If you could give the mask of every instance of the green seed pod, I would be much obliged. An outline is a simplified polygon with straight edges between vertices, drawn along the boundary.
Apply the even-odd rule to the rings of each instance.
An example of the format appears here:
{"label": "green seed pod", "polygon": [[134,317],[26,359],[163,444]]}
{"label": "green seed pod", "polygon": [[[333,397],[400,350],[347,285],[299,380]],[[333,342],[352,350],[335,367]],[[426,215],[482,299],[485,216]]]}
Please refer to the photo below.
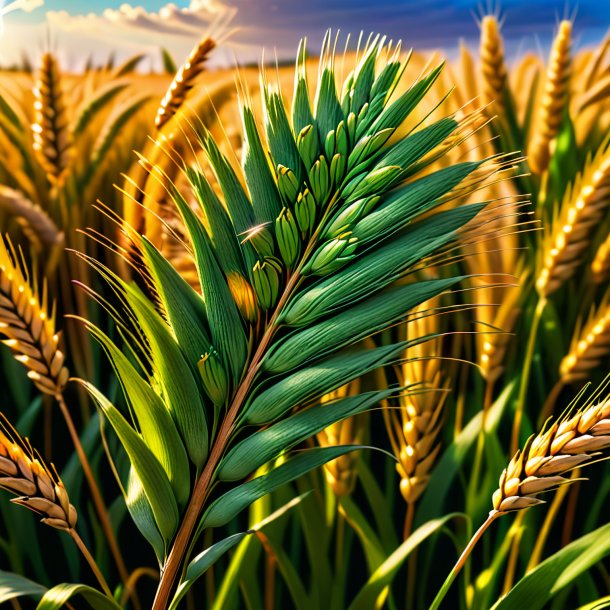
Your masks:
{"label": "green seed pod", "polygon": [[348,201],[382,193],[387,191],[397,182],[401,175],[403,170],[400,166],[389,166],[380,168],[369,173],[358,176],[348,183],[345,189],[343,190],[342,195]]}
{"label": "green seed pod", "polygon": [[205,354],[198,363],[198,367],[205,392],[212,401],[215,406],[221,406],[225,404],[228,394],[228,378],[217,352],[215,350]]}
{"label": "green seed pod", "polygon": [[327,159],[331,159],[334,155],[336,150],[336,137],[335,130],[332,130],[327,134],[324,146],[325,154]]}
{"label": "green seed pod", "polygon": [[304,275],[326,275],[340,268],[346,261],[350,260],[357,246],[357,238],[352,237],[350,232],[346,232],[338,237],[327,242],[318,249],[304,267],[303,272]]}
{"label": "green seed pod", "polygon": [[319,206],[323,206],[327,200],[330,188],[330,178],[328,162],[325,157],[321,156],[314,164],[309,173],[309,176],[312,193],[318,205]]}
{"label": "green seed pod", "polygon": [[381,148],[389,139],[394,132],[394,129],[388,128],[382,130],[375,134],[363,137],[357,143],[349,156],[348,168],[352,169],[361,162],[369,158],[381,149]]}
{"label": "green seed pod", "polygon": [[300,155],[306,168],[310,168],[318,155],[319,149],[319,145],[317,131],[313,125],[308,125],[302,129],[297,138],[297,147]]}
{"label": "green seed pod", "polygon": [[345,171],[347,166],[346,157],[343,155],[335,154],[331,160],[330,171],[330,180],[333,185],[340,185],[345,175]]}
{"label": "green seed pod", "polygon": [[284,202],[292,204],[295,201],[299,191],[299,186],[297,178],[295,174],[291,169],[280,164],[277,168],[278,182],[278,189]]}
{"label": "green seed pod", "polygon": [[300,249],[300,241],[297,224],[291,211],[287,208],[283,208],[276,220],[275,227],[276,238],[281,255],[284,262],[289,268],[295,263],[298,257]]}
{"label": "green seed pod", "polygon": [[257,261],[253,269],[252,278],[254,289],[259,303],[262,309],[267,310],[275,305],[279,292],[281,274],[283,270],[280,261],[274,258],[267,258],[261,261]]}
{"label": "green seed pod", "polygon": [[346,157],[347,157],[349,152],[349,140],[345,123],[346,122],[342,121],[338,124],[336,131],[336,147],[335,152]]}
{"label": "green seed pod", "polygon": [[262,256],[271,256],[274,254],[275,244],[272,233],[269,228],[263,225],[259,225],[248,232],[246,239],[241,241],[249,241],[254,247],[257,252]]}
{"label": "green seed pod", "polygon": [[347,118],[347,133],[349,142],[356,142],[356,120],[357,122],[356,116],[354,112],[350,112]]}
{"label": "green seed pod", "polygon": [[315,201],[308,188],[298,195],[296,204],[295,205],[295,214],[303,239],[311,233],[315,224],[317,210]]}
{"label": "green seed pod", "polygon": [[349,230],[363,217],[371,211],[380,200],[380,195],[371,197],[360,199],[350,204],[333,217],[329,224],[325,228],[321,235],[322,239],[330,239],[335,238]]}

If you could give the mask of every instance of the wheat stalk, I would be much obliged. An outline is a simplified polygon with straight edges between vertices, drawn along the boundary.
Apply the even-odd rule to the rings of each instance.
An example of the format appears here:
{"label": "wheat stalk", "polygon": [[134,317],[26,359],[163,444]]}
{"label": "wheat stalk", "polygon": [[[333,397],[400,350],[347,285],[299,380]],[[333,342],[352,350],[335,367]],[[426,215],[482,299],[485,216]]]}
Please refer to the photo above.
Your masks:
{"label": "wheat stalk", "polygon": [[160,129],[176,114],[184,102],[188,93],[193,86],[195,80],[200,73],[204,71],[206,62],[211,51],[215,48],[216,44],[212,38],[206,37],[194,48],[184,64],[180,67],[161,102],[155,120],[156,127]]}
{"label": "wheat stalk", "polygon": [[3,342],[17,354],[15,358],[29,369],[28,376],[43,393],[55,395],[61,390],[68,380],[69,374],[64,364],[64,355],[59,348],[59,334],[56,333],[54,317],[48,310],[46,287],[40,294],[36,286],[31,283],[24,266],[8,238],[0,239],[0,333],[8,337]]}
{"label": "wheat stalk", "polygon": [[[356,457],[355,453],[348,453],[324,465],[324,470],[327,482],[337,497],[348,495],[353,491],[356,481],[355,461]],[[331,425],[315,436],[320,446],[325,447],[352,444],[358,444],[361,440],[362,427],[358,425],[363,419],[357,415],[345,419]],[[358,394],[360,390],[360,381],[355,381],[323,396],[320,401],[323,405],[334,401]]]}
{"label": "wheat stalk", "polygon": [[586,379],[591,372],[610,351],[610,292],[597,309],[593,309],[586,324],[582,328],[576,328],[569,352],[562,360],[560,366],[561,381],[565,383]]}
{"label": "wheat stalk", "polygon": [[546,297],[555,291],[568,279],[572,276],[580,262],[584,251],[588,248],[590,235],[601,218],[603,209],[610,203],[610,148],[606,143],[601,147],[596,155],[588,161],[583,171],[577,178],[572,186],[566,191],[559,216],[552,224],[552,229],[544,244],[541,270],[536,283],[537,288],[542,297]]}
{"label": "wheat stalk", "polygon": [[550,55],[545,87],[540,106],[536,123],[536,130],[533,135],[528,151],[530,169],[536,173],[541,173],[545,171],[550,159],[550,147],[559,132],[567,102],[571,69],[571,42],[572,22],[564,19],[560,24],[558,33],[554,40]]}
{"label": "wheat stalk", "polygon": [[0,422],[0,462],[0,487],[18,496],[11,502],[24,506],[42,516],[42,523],[61,530],[69,530],[75,527],[77,520],[77,512],[69,500],[66,489],[53,468],[49,468],[35,453],[26,440],[22,440],[2,415]]}
{"label": "wheat stalk", "polygon": [[541,493],[552,490],[573,480],[563,476],[575,468],[590,463],[599,457],[601,451],[610,447],[610,400],[606,399],[596,404],[589,404],[572,415],[552,424],[548,429],[530,437],[522,450],[518,450],[500,477],[499,487],[493,495],[493,508],[500,513],[524,509],[544,502],[537,497]]}
{"label": "wheat stalk", "polygon": [[46,172],[50,181],[60,185],[70,162],[72,148],[71,135],[69,129],[67,113],[62,90],[60,70],[57,61],[53,55],[47,52],[43,54],[37,83],[34,89],[35,103],[34,102],[35,118],[32,127],[34,143],[33,147],[38,156],[40,164]]}
{"label": "wheat stalk", "polygon": [[504,95],[507,84],[507,70],[505,61],[503,40],[498,22],[495,16],[488,15],[483,18],[481,25],[480,53],[482,77],[482,93],[483,103],[490,106],[497,115],[502,116],[504,108]]}

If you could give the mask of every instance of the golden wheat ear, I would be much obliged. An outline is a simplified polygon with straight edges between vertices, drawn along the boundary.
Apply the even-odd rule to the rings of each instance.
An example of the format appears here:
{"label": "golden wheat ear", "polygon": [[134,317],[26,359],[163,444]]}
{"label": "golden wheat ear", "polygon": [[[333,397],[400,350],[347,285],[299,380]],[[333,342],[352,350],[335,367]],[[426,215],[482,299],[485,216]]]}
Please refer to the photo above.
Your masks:
{"label": "golden wheat ear", "polygon": [[160,129],[176,114],[183,104],[189,92],[192,88],[198,76],[205,70],[205,66],[210,54],[216,45],[215,41],[210,37],[206,37],[200,43],[196,45],[187,59],[179,69],[174,78],[160,104],[155,121],[156,127]]}
{"label": "golden wheat ear", "polygon": [[75,527],[77,520],[77,511],[69,501],[68,494],[62,482],[53,469],[46,466],[41,459],[37,457],[27,441],[22,439],[4,417],[0,413],[0,487],[18,496],[12,502],[25,507],[42,516],[42,522],[57,529],[70,530]]}
{"label": "golden wheat ear", "polygon": [[587,405],[571,416],[564,418],[530,438],[523,449],[517,452],[501,475],[498,489],[493,496],[493,508],[500,513],[523,509],[543,502],[537,495],[574,481],[564,476],[575,468],[592,462],[600,456],[599,452],[610,448],[610,400],[606,397],[600,401]]}
{"label": "golden wheat ear", "polygon": [[35,118],[32,128],[34,143],[34,149],[42,166],[51,182],[60,185],[64,178],[72,156],[72,138],[69,127],[69,120],[64,100],[60,69],[57,61],[53,54],[47,52],[43,54],[37,82],[34,90],[35,104],[34,102]]}
{"label": "golden wheat ear", "polygon": [[492,114],[503,115],[505,110],[504,98],[507,85],[507,70],[505,61],[503,40],[498,22],[494,15],[486,15],[481,22],[481,29],[480,52],[482,77],[482,93],[483,103],[492,110]]}
{"label": "golden wheat ear", "polygon": [[46,288],[40,294],[35,284],[30,280],[23,261],[18,255],[8,238],[0,238],[0,334],[7,338],[2,342],[12,349],[17,360],[28,369],[28,375],[41,392],[55,396],[67,382],[69,374],[64,364],[65,358],[59,347],[60,338],[55,328],[54,315],[48,310]]}
{"label": "golden wheat ear", "polygon": [[551,156],[551,145],[557,136],[562,122],[567,103],[571,71],[572,22],[564,19],[560,24],[558,33],[553,43],[547,69],[546,82],[538,113],[535,129],[528,150],[529,165],[533,172],[540,174],[546,170]]}

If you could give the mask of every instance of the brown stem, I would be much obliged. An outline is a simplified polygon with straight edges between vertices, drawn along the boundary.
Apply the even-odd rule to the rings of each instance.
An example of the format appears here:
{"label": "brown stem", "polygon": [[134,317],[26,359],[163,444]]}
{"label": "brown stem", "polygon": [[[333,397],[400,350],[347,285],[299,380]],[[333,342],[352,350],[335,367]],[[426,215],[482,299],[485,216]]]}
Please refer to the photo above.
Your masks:
{"label": "brown stem", "polygon": [[116,540],[102,496],[94,476],[88,459],[82,445],[62,392],[58,391],[55,397],[58,403],[67,426],[79,460],[90,489],[92,499],[111,552],[114,558],[120,578],[123,583],[127,583],[129,578],[128,572]]}
{"label": "brown stem", "polygon": [[133,571],[130,575],[125,584],[125,587],[120,599],[120,606],[124,607],[127,601],[130,597],[133,599],[138,581],[143,577],[146,576],[156,581],[159,577],[159,572],[153,568],[147,567],[140,567]]}
{"label": "brown stem", "polygon": [[510,554],[508,559],[503,588],[503,595],[509,592],[512,587],[514,582],[522,534],[523,531],[521,527],[527,513],[527,511],[521,511],[514,522],[519,525],[519,529],[515,534],[512,544]]}
{"label": "brown stem", "polygon": [[111,591],[103,575],[99,569],[93,557],[84,543],[74,528],[67,531],[74,541],[89,565],[104,592],[110,599],[114,599]]}
{"label": "brown stem", "polygon": [[299,279],[299,275],[296,271],[291,277],[254,355],[247,373],[237,391],[215,439],[207,462],[195,486],[181,524],[165,564],[157,592],[153,603],[152,610],[165,610],[179,569],[183,559],[184,551],[188,546],[211,486],[215,470],[230,440],[235,422],[258,370],[260,364],[274,333],[277,317]]}

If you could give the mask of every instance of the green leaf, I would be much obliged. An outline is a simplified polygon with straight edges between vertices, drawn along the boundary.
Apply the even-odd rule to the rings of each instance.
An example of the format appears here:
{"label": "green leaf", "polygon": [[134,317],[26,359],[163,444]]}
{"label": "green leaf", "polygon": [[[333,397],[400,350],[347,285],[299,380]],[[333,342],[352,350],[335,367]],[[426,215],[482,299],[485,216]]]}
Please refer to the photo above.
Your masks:
{"label": "green leaf", "polygon": [[85,599],[94,610],[121,610],[120,606],[115,602],[95,589],[82,584],[71,584],[65,583],[56,586],[47,591],[37,606],[36,610],[58,610],[77,595]]}
{"label": "green leaf", "polygon": [[381,366],[400,354],[407,345],[403,342],[366,351],[346,353],[302,369],[275,383],[270,387],[257,393],[248,402],[245,409],[245,418],[248,423],[261,424],[269,422],[281,416],[293,407],[301,406]]}
{"label": "green leaf", "polygon": [[484,208],[484,204],[470,204],[442,212],[415,224],[402,235],[383,246],[364,253],[348,266],[326,278],[322,279],[290,301],[279,316],[280,322],[295,327],[308,325],[322,317],[343,307],[352,306],[365,297],[370,296],[396,280],[407,270],[457,237],[457,231],[474,217]]}
{"label": "green leaf", "polygon": [[233,447],[222,461],[218,469],[218,478],[223,481],[234,481],[242,479],[283,452],[301,443],[332,424],[362,412],[392,394],[393,389],[377,392],[371,392],[316,406],[296,414],[274,425],[254,433]]}
{"label": "green leaf", "polygon": [[172,56],[169,51],[165,48],[161,48],[161,51],[163,66],[165,73],[172,76],[176,73],[178,69],[174,60]]}
{"label": "green leaf", "polygon": [[89,101],[87,105],[82,109],[76,120],[73,130],[73,135],[76,137],[85,132],[88,127],[102,110],[119,94],[126,89],[127,84],[119,83],[103,89]]}
{"label": "green leaf", "polygon": [[243,169],[257,224],[271,223],[275,221],[282,207],[278,190],[270,169],[269,161],[265,153],[256,125],[252,109],[245,105],[242,110],[242,118],[244,126],[245,136],[243,146]]}
{"label": "green leaf", "polygon": [[415,531],[376,569],[362,589],[358,593],[350,605],[348,610],[369,610],[375,607],[376,600],[385,588],[390,585],[406,559],[422,542],[446,525],[451,519],[460,518],[468,520],[468,516],[458,513],[452,513],[441,518],[430,521],[420,527]]}
{"label": "green leaf", "polygon": [[203,300],[145,236],[141,241],[145,260],[150,269],[158,293],[162,301],[167,317],[179,346],[190,364],[196,364],[211,348],[211,341],[206,331],[207,325],[206,309]]}
{"label": "green leaf", "polygon": [[47,588],[24,577],[14,573],[0,570],[0,605],[18,597],[25,596],[38,599],[44,595],[47,590]]}
{"label": "green leaf", "polygon": [[492,610],[521,610],[525,607],[529,610],[541,610],[551,598],[564,588],[574,583],[581,575],[610,554],[610,524],[606,524],[594,531],[574,541],[541,563],[524,577],[502,598],[493,606]]}
{"label": "green leaf", "polygon": [[110,338],[94,325],[87,323],[86,325],[90,332],[105,349],[123,388],[126,397],[135,415],[140,432],[145,443],[163,467],[170,481],[179,504],[184,505],[188,500],[190,493],[190,477],[189,464],[186,451],[172,418],[161,400],[150,386],[144,380]]}
{"label": "green leaf", "polygon": [[140,532],[153,548],[156,556],[160,564],[163,563],[165,555],[165,544],[157,526],[152,508],[144,490],[144,488],[133,467],[130,467],[126,490],[125,502],[131,517]]}
{"label": "green leaf", "polygon": [[115,78],[130,74],[135,70],[138,65],[147,55],[145,54],[138,54],[123,62],[121,65],[116,68],[112,76]]}
{"label": "green leaf", "polygon": [[186,571],[184,578],[180,584],[170,605],[168,610],[176,610],[179,603],[189,590],[197,579],[201,577],[215,562],[247,536],[250,532],[245,532],[232,535],[214,544],[195,557],[188,565]]}
{"label": "green leaf", "polygon": [[234,383],[239,382],[247,357],[247,341],[241,318],[213,251],[207,234],[202,224],[188,205],[178,202],[180,211],[190,235],[194,250],[203,296],[205,301],[212,339],[214,347],[220,355],[225,366],[231,372]]}
{"label": "green leaf", "polygon": [[352,344],[386,327],[404,317],[413,308],[447,290],[464,279],[464,277],[454,277],[435,280],[423,281],[401,286],[394,287],[328,319],[306,328],[294,332],[282,341],[271,347],[262,365],[263,370],[272,373],[279,373],[291,370],[309,361],[331,353],[341,347]]}
{"label": "green leaf", "polygon": [[141,437],[128,423],[118,410],[110,403],[106,397],[93,386],[87,382],[81,381],[113,427],[127,454],[135,471],[143,486],[147,498],[151,506],[158,527],[165,541],[170,542],[178,526],[179,516],[176,500],[169,480],[162,467]]}
{"label": "green leaf", "polygon": [[361,448],[361,446],[351,445],[333,447],[315,448],[304,451],[266,474],[251,480],[232,489],[213,502],[204,515],[201,525],[202,528],[219,527],[228,523],[243,510],[255,501],[312,470],[340,456]]}

